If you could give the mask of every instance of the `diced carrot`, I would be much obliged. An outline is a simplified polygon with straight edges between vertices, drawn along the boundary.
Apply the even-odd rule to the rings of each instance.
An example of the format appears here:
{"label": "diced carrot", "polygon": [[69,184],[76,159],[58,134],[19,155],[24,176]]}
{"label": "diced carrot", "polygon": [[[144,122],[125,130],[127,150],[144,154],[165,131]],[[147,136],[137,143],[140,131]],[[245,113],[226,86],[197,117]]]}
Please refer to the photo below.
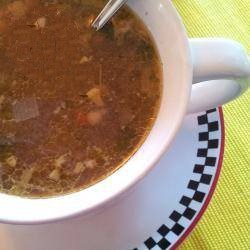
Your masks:
{"label": "diced carrot", "polygon": [[82,126],[87,124],[88,122],[86,114],[82,112],[77,112],[76,116],[76,120],[78,124]]}

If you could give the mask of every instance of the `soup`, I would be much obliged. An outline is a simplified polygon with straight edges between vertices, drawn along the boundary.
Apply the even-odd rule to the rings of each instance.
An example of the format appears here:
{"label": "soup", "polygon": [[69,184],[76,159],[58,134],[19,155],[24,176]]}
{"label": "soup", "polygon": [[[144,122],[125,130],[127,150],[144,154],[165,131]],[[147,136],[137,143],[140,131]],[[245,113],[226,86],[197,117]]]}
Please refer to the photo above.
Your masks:
{"label": "soup", "polygon": [[134,153],[146,138],[152,126],[158,111],[162,89],[161,80],[162,75],[160,60],[153,41],[148,30],[129,8],[122,8],[104,28],[97,32],[90,26],[106,1],[90,0],[63,1],[29,0],[8,1],[1,1],[0,20],[0,167],[0,192],[33,198],[60,195],[78,191],[92,185],[108,176],[121,167]]}

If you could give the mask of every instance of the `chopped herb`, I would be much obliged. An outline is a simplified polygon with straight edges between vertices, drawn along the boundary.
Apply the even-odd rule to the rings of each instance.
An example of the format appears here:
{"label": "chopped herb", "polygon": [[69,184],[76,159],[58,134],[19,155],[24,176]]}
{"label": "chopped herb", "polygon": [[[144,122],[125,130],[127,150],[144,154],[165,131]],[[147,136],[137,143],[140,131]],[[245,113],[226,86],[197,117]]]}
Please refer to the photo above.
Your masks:
{"label": "chopped herb", "polygon": [[157,83],[160,81],[156,74],[153,72],[152,72],[149,78],[150,80],[151,81]]}
{"label": "chopped herb", "polygon": [[0,6],[1,8],[12,2],[14,0],[1,0],[0,2]]}
{"label": "chopped herb", "polygon": [[86,98],[88,98],[88,95],[86,94],[79,94],[79,96],[85,99]]}
{"label": "chopped herb", "polygon": [[10,156],[5,160],[7,164],[11,167],[15,167],[17,163],[17,157],[13,155]]}
{"label": "chopped herb", "polygon": [[95,159],[96,163],[101,166],[103,166],[105,163],[105,155],[103,151],[98,149],[99,148],[93,148],[93,150],[89,153],[89,157]]}
{"label": "chopped herb", "polygon": [[3,104],[2,105],[0,112],[0,118],[6,120],[11,120],[13,118],[12,107],[11,105],[5,103]]}
{"label": "chopped herb", "polygon": [[27,26],[32,28],[36,28],[36,25],[34,24],[27,24]]}
{"label": "chopped herb", "polygon": [[12,155],[13,150],[13,146],[11,145],[0,145],[0,161],[5,161],[6,159]]}
{"label": "chopped herb", "polygon": [[3,75],[0,75],[0,94],[1,94],[7,90],[9,89],[10,85],[7,78]]}
{"label": "chopped herb", "polygon": [[3,183],[2,185],[4,189],[9,190],[12,188],[13,184],[14,184],[12,180],[8,180],[4,182]]}
{"label": "chopped herb", "polygon": [[131,143],[132,139],[136,136],[136,133],[134,129],[127,126],[126,126],[121,129],[121,134],[118,142],[116,146],[115,150],[119,152],[122,151],[129,149],[131,147]]}
{"label": "chopped herb", "polygon": [[65,100],[66,109],[67,108],[73,108],[74,106],[74,102],[71,100]]}
{"label": "chopped herb", "polygon": [[103,34],[104,34],[107,39],[114,40],[114,27],[112,23],[113,22],[109,22],[99,31]]}
{"label": "chopped herb", "polygon": [[0,47],[3,47],[4,44],[2,35],[0,35]]}
{"label": "chopped herb", "polygon": [[117,16],[118,19],[123,20],[128,20],[126,19],[131,18],[131,14],[129,13],[130,12],[125,9],[122,10],[124,11],[120,11]]}
{"label": "chopped herb", "polygon": [[151,61],[153,59],[154,55],[154,49],[152,45],[148,42],[144,40],[141,40],[137,48],[137,52],[141,58],[145,61]]}

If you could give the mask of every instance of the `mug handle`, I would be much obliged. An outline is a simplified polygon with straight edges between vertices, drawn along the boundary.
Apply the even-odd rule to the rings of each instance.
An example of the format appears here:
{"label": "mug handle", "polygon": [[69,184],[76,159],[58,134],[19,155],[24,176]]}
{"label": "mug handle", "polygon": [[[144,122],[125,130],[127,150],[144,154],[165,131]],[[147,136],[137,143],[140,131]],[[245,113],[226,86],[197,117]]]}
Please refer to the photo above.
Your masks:
{"label": "mug handle", "polygon": [[234,99],[246,91],[250,83],[250,56],[249,58],[243,46],[237,42],[227,39],[219,39],[221,38],[212,39],[206,38],[208,39],[190,39],[190,44],[193,63],[193,82],[190,102],[188,108],[188,113],[192,113],[204,111],[224,104]]}

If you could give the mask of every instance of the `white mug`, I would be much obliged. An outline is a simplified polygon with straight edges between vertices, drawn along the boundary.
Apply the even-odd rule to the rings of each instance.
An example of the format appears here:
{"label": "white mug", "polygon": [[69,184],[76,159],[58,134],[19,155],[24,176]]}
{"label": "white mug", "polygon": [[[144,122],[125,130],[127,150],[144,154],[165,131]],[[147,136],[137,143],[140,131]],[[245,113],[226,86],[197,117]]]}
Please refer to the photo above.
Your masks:
{"label": "white mug", "polygon": [[166,151],[178,132],[184,117],[189,112],[197,112],[206,110],[223,104],[234,99],[247,89],[250,77],[250,61],[242,46],[236,42],[224,39],[200,39],[188,40],[187,35],[182,22],[171,2],[166,0],[131,0],[128,4],[143,20],[151,32],[158,48],[163,65],[163,80],[164,84],[162,100],[160,110],[152,130],[146,140],[133,157],[117,171],[102,181],[84,190],[63,196],[43,199],[30,199],[0,194],[0,221],[8,223],[27,224],[43,223],[63,219],[81,214],[83,215],[99,211],[110,203],[116,201],[149,172],[160,158]]}

